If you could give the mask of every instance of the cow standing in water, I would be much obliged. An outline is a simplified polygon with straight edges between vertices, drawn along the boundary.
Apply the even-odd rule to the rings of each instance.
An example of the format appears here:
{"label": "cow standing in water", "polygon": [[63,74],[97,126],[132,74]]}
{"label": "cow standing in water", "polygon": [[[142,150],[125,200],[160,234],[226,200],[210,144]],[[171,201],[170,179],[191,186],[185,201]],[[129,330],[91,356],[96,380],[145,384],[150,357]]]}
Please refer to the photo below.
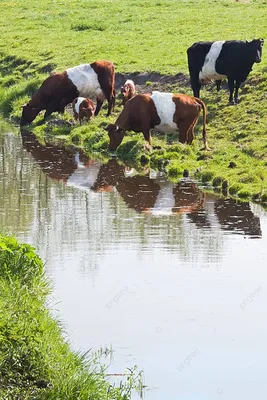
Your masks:
{"label": "cow standing in water", "polygon": [[52,74],[44,81],[39,89],[28,103],[23,106],[21,125],[24,125],[33,121],[41,110],[45,110],[44,119],[54,112],[59,112],[63,113],[65,106],[72,102],[77,97],[90,97],[95,96],[97,101],[96,109],[94,115],[96,116],[99,112],[106,97],[108,104],[108,110],[107,115],[109,116],[114,108],[115,100],[115,92],[114,88],[115,78],[115,72],[114,65],[109,61],[97,61],[90,64],[84,64],[65,70],[67,71]]}
{"label": "cow standing in water", "polygon": [[252,69],[253,64],[261,62],[262,51],[262,47],[264,43],[264,39],[256,39],[251,41],[239,41],[235,40],[231,41],[201,42],[195,43],[187,49],[189,73],[190,71],[191,86],[195,97],[199,97],[201,85],[206,84],[213,80],[216,80],[217,90],[220,90],[220,84],[222,79],[227,78],[230,94],[229,99],[229,103],[234,104],[238,104],[238,91],[240,86],[246,79],[249,73]]}
{"label": "cow standing in water", "polygon": [[131,130],[135,132],[142,132],[146,141],[151,147],[152,141],[150,132],[152,128],[165,133],[179,131],[179,142],[191,144],[194,137],[194,129],[199,117],[201,109],[203,110],[203,135],[204,149],[208,150],[206,134],[206,108],[204,102],[197,98],[182,94],[163,93],[155,91],[151,94],[139,94],[135,96],[127,102],[114,124],[110,124],[105,128],[108,132],[110,140],[109,151],[115,151],[122,141],[126,131]]}

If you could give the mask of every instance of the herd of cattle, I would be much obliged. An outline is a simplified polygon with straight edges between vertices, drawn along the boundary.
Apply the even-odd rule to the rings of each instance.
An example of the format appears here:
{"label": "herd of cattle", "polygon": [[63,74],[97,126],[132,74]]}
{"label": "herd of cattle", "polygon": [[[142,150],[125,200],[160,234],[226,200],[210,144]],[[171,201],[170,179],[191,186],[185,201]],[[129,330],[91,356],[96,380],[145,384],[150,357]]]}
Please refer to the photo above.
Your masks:
{"label": "herd of cattle", "polygon": [[[106,127],[110,140],[109,149],[114,152],[121,143],[126,131],[142,132],[146,141],[151,147],[151,128],[163,132],[179,131],[179,142],[191,144],[194,137],[194,128],[198,120],[201,110],[203,110],[203,135],[204,149],[208,150],[206,131],[206,107],[203,101],[199,99],[201,85],[214,81],[219,91],[222,79],[227,78],[230,93],[229,98],[229,104],[238,104],[238,90],[252,69],[253,64],[261,62],[263,39],[255,39],[251,41],[231,41],[197,42],[187,49],[188,63],[191,85],[194,97],[183,94],[162,93],[157,91],[147,94],[136,94],[134,82],[128,79],[120,90],[123,100],[123,109],[114,124],[110,124]],[[29,124],[34,120],[41,110],[45,110],[44,119],[54,112],[63,113],[66,106],[72,102],[74,117],[81,123],[84,118],[89,120],[98,114],[105,99],[108,103],[107,117],[113,111],[115,103],[115,69],[113,63],[109,61],[97,61],[90,64],[84,64],[65,70],[67,71],[53,73],[45,80],[29,102],[23,106],[21,125]],[[90,98],[93,96],[96,100],[96,106]]]}

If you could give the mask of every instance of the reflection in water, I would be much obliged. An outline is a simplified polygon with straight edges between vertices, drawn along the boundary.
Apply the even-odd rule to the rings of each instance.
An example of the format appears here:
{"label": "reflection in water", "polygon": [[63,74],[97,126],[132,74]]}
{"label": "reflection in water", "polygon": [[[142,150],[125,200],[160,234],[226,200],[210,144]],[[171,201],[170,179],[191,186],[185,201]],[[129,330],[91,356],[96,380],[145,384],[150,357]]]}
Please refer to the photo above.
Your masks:
{"label": "reflection in water", "polygon": [[[99,193],[117,191],[128,207],[138,212],[145,212],[154,215],[169,215],[173,213],[187,213],[190,221],[200,228],[211,229],[214,223],[214,218],[210,219],[205,204],[206,195],[197,187],[196,183],[184,178],[176,184],[171,183],[160,173],[151,172],[146,176],[131,174],[132,171],[121,165],[114,158],[104,164],[91,160],[85,155],[72,149],[63,149],[59,146],[53,145],[42,146],[36,139],[34,135],[28,132],[22,132],[22,145],[36,160],[46,175],[53,179],[65,181],[67,185],[91,190]],[[252,236],[261,236],[260,219],[252,214],[249,202],[242,202],[232,199],[214,199],[214,212],[220,225],[223,230],[233,231]]]}
{"label": "reflection in water", "polygon": [[[265,345],[267,330],[264,316],[266,297],[264,289],[244,310],[240,306],[257,287],[266,285],[266,265],[267,249],[262,240],[242,240],[247,237],[266,237],[267,223],[266,213],[254,205],[203,193],[194,182],[184,179],[175,184],[167,181],[163,175],[150,171],[142,176],[112,160],[103,165],[71,149],[64,151],[58,146],[41,146],[31,134],[23,133],[22,137],[11,135],[0,135],[0,231],[14,233],[20,240],[33,244],[45,262],[46,271],[53,280],[56,307],[75,348],[85,350],[111,344],[115,352],[114,362],[110,372],[123,372],[124,368],[136,364],[145,371],[145,380],[150,389],[146,396],[146,400],[181,399],[216,399],[222,387],[227,399],[240,398],[247,400],[260,397],[267,390],[264,370],[266,355]],[[197,354],[181,372],[178,368],[196,348]]]}
{"label": "reflection in water", "polygon": [[[21,133],[23,147],[29,152],[38,163],[46,175],[53,179],[65,181],[72,175],[77,168],[76,153],[74,150],[64,149],[61,147],[53,144],[41,145],[32,133],[25,131]],[[84,157],[84,162],[85,164],[88,158]]]}
{"label": "reflection in water", "polygon": [[215,203],[215,211],[221,226],[223,230],[237,231],[242,232],[246,235],[255,236],[261,236],[261,232],[260,221],[259,217],[255,216],[251,210],[249,202],[242,202],[242,203],[232,199],[222,200],[224,199],[217,199]]}

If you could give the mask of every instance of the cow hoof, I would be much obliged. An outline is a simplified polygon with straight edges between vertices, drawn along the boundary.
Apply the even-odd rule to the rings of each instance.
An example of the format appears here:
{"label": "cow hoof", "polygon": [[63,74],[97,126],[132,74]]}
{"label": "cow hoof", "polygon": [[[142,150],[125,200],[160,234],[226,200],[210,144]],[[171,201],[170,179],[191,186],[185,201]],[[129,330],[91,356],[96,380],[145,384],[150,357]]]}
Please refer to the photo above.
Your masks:
{"label": "cow hoof", "polygon": [[147,143],[145,144],[144,145],[144,150],[148,151],[149,152],[153,151],[152,150],[152,146]]}
{"label": "cow hoof", "polygon": [[236,104],[234,100],[230,100],[232,101],[229,101],[228,105],[231,106],[237,105]]}
{"label": "cow hoof", "polygon": [[234,102],[235,102],[236,105],[240,103],[240,102],[239,98],[235,98]]}

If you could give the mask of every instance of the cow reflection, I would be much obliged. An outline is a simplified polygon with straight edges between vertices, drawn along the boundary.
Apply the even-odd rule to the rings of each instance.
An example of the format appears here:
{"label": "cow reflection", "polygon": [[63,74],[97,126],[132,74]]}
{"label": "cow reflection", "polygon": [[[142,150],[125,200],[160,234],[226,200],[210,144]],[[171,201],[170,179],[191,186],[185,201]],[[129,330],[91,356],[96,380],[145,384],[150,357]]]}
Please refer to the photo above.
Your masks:
{"label": "cow reflection", "polygon": [[64,149],[59,146],[50,144],[44,145],[40,144],[33,134],[22,130],[21,134],[23,146],[33,157],[38,163],[45,174],[51,178],[56,180],[61,181],[67,182],[71,175],[75,172],[77,168],[79,163],[81,163],[84,165],[89,165],[90,161],[89,158],[81,153],[77,160],[77,151],[72,150],[68,149]]}
{"label": "cow reflection", "polygon": [[235,231],[239,233],[243,233],[250,236],[258,236],[258,237],[262,235],[259,217],[255,216],[251,210],[249,202],[243,202],[232,199],[228,199],[217,199],[214,204],[214,209],[220,223],[221,229],[231,231]]}
{"label": "cow reflection", "polygon": [[150,174],[145,176],[140,175],[130,176],[128,171],[114,160],[110,160],[107,164],[101,166],[98,176],[95,183],[91,189],[97,192],[103,191],[107,188],[114,187],[126,203],[128,207],[140,212],[144,212],[156,215],[167,215],[175,213],[192,212],[202,208],[205,200],[205,196],[197,187],[195,183],[188,181],[183,181],[175,185],[165,179],[167,178],[159,174],[154,171],[150,171]]}

